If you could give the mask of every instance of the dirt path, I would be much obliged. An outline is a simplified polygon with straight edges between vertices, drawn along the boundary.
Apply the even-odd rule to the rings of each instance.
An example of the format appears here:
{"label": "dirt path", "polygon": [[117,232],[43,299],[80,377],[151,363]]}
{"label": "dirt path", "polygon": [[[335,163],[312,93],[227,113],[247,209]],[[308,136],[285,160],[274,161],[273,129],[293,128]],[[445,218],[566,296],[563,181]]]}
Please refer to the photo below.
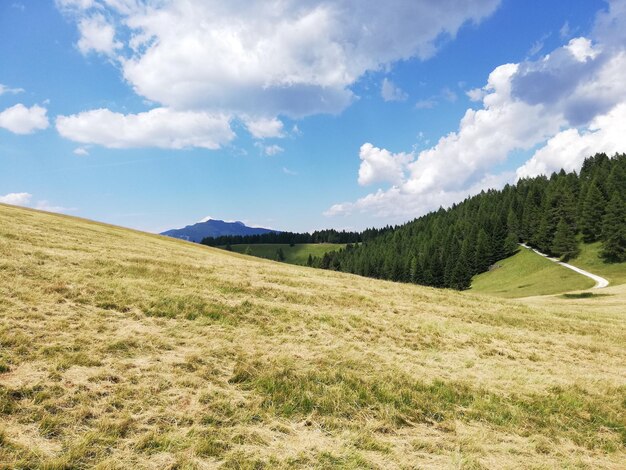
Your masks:
{"label": "dirt path", "polygon": [[521,246],[528,249],[533,251],[539,255],[559,264],[564,267],[572,270],[584,276],[588,277],[592,279],[596,282],[594,289],[604,288],[609,285],[609,281],[604,278],[574,266],[567,263],[562,262],[555,258],[549,256],[527,245],[522,243]]}

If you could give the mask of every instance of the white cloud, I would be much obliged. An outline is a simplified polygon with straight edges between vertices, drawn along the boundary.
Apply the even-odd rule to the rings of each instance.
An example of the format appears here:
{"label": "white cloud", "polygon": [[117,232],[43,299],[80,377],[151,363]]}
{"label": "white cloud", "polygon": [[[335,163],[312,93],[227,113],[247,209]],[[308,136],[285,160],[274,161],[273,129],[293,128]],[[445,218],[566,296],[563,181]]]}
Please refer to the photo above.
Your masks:
{"label": "white cloud", "polygon": [[274,138],[283,137],[283,122],[276,118],[260,118],[258,119],[246,119],[245,122],[246,127],[252,136],[259,139],[268,138]]}
{"label": "white cloud", "polygon": [[361,146],[359,155],[361,160],[358,177],[358,183],[363,186],[378,182],[388,182],[394,184],[398,184],[402,182],[407,164],[412,161],[414,157],[412,154],[402,153],[394,154],[385,149],[378,148],[369,143],[366,143]]}
{"label": "white cloud", "polygon": [[282,168],[283,173],[292,176],[296,176],[298,173],[295,171],[289,169],[285,167]]}
{"label": "white cloud", "polygon": [[[380,71],[401,60],[431,57],[445,39],[453,37],[465,22],[479,22],[498,8],[500,0],[444,0],[439,2],[391,0],[383,4],[374,0],[325,0],[268,2],[263,0],[224,2],[220,0],[151,1],[143,0],[56,0],[59,8],[76,21],[80,34],[78,46],[83,53],[94,51],[106,54],[121,70],[123,77],[138,95],[160,107],[181,112],[200,112],[242,120],[255,138],[276,137],[283,132],[277,116],[297,118],[320,113],[339,113],[357,99],[350,87],[368,71]],[[265,129],[248,121],[250,116],[263,116],[269,128]]]}
{"label": "white cloud", "polygon": [[49,124],[47,116],[47,110],[41,106],[35,105],[29,108],[20,103],[0,112],[0,127],[17,134],[29,134],[38,130],[42,130],[47,128]]}
{"label": "white cloud", "polygon": [[381,95],[385,101],[404,101],[409,97],[402,89],[398,87],[392,82],[386,78],[384,78],[381,87]]}
{"label": "white cloud", "polygon": [[72,152],[76,155],[81,156],[88,156],[89,154],[89,152],[87,148],[85,147],[78,147]]}
{"label": "white cloud", "polygon": [[86,10],[95,6],[95,0],[56,0],[56,3],[60,9],[69,9]]}
{"label": "white cloud", "polygon": [[24,92],[25,90],[21,88],[13,88],[0,84],[0,95],[7,94],[7,93],[12,94],[16,94]]}
{"label": "white cloud", "polygon": [[482,101],[486,94],[485,90],[481,88],[476,88],[466,91],[466,94],[470,100],[474,102],[478,102]]}
{"label": "white cloud", "polygon": [[258,149],[259,148],[262,153],[267,156],[274,156],[279,154],[280,153],[284,152],[284,148],[280,147],[280,146],[275,144],[269,145],[265,145],[259,142],[256,142],[255,145]]}
{"label": "white cloud", "polygon": [[517,177],[530,177],[542,174],[549,174],[562,168],[568,171],[578,170],[586,158],[598,152],[603,152],[610,155],[616,152],[626,152],[626,133],[623,126],[626,121],[626,103],[622,103],[605,115],[599,116],[594,119],[587,129],[581,131],[574,128],[567,129],[558,133],[547,141],[545,146],[536,151],[530,160],[517,170]]}
{"label": "white cloud", "polygon": [[75,211],[76,209],[53,205],[44,199],[33,203],[33,195],[26,192],[22,192],[20,193],[10,193],[0,197],[0,203],[8,204],[18,206],[29,207],[50,212],[65,213]]}
{"label": "white cloud", "polygon": [[83,54],[87,54],[92,51],[108,55],[112,55],[116,49],[122,48],[122,43],[115,40],[115,29],[102,14],[94,14],[91,16],[85,17],[80,20],[78,24],[79,31],[81,36],[77,44],[78,48]]}
{"label": "white cloud", "polygon": [[96,144],[111,148],[153,147],[175,149],[194,147],[216,149],[232,140],[234,136],[226,116],[213,115],[200,111],[196,112],[190,111],[180,112],[165,108],[157,108],[143,113],[125,115],[105,109],[99,109],[68,116],[58,116],[56,122],[57,131],[64,137],[77,142]]}
{"label": "white cloud", "polygon": [[[623,126],[626,121],[626,82],[622,79],[626,72],[626,42],[614,42],[626,38],[622,26],[626,26],[626,0],[610,2],[609,17],[602,13],[598,21],[603,24],[602,35],[589,38],[574,38],[565,45],[534,61],[501,65],[492,72],[485,87],[467,92],[471,99],[482,100],[481,110],[468,109],[459,124],[458,130],[443,137],[434,146],[419,153],[414,160],[394,169],[395,178],[386,178],[393,186],[387,189],[382,188],[354,202],[336,204],[326,211],[327,216],[360,212],[387,217],[416,217],[439,206],[449,204],[490,185],[497,187],[518,177],[549,173],[562,168],[569,170],[577,169],[585,158],[597,152],[613,153],[626,151],[626,133]],[[492,175],[493,167],[504,163],[513,151],[528,151],[538,147],[531,159],[514,172]]]}
{"label": "white cloud", "polygon": [[417,197],[405,191],[401,187],[395,186],[387,190],[380,189],[354,202],[348,202],[332,205],[323,215],[329,217],[348,216],[354,214],[364,214],[384,219],[393,223],[399,223],[406,222],[407,218],[418,216],[442,207],[448,207],[454,203],[458,202],[469,196],[477,194],[481,191],[490,188],[502,186],[513,181],[514,173],[504,173],[497,175],[486,174],[484,178],[466,188],[453,191],[446,191],[442,190],[430,192]]}
{"label": "white cloud", "polygon": [[32,198],[32,194],[24,192],[20,193],[10,193],[0,197],[0,203],[21,206],[28,206]]}

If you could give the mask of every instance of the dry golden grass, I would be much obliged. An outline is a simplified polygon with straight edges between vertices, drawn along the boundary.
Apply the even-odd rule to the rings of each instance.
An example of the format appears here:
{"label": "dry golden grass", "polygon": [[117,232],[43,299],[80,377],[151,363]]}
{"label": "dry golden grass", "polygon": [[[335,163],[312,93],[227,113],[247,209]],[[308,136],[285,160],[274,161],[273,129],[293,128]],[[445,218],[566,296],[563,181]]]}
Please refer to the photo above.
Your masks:
{"label": "dry golden grass", "polygon": [[[581,300],[541,300],[536,306],[454,292],[391,283],[272,262],[82,220],[0,205],[0,467],[7,468],[502,468],[623,468],[626,460],[626,331],[625,290],[614,296]],[[569,307],[592,301],[595,309]]]}

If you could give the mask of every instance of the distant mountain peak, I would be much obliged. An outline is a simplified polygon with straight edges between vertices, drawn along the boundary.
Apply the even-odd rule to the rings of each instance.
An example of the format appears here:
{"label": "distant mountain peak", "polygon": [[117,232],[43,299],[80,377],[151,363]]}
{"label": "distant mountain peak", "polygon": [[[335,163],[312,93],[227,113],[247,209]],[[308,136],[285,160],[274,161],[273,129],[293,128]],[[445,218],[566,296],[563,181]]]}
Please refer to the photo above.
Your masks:
{"label": "distant mountain peak", "polygon": [[228,235],[254,235],[280,231],[271,229],[258,227],[250,227],[239,221],[227,221],[215,219],[211,217],[206,217],[195,224],[189,225],[179,229],[173,229],[160,233],[162,235],[194,242],[199,243],[205,238],[216,237]]}

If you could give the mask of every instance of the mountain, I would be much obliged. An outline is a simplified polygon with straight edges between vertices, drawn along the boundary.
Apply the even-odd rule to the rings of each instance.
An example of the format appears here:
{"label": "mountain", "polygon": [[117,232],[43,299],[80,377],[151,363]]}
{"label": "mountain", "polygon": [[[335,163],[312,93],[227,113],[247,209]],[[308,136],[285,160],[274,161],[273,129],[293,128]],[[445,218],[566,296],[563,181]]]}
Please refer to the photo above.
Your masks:
{"label": "mountain", "polygon": [[173,229],[160,233],[162,235],[194,242],[199,243],[205,238],[213,238],[223,236],[236,236],[257,235],[269,233],[279,233],[279,231],[263,228],[246,226],[243,222],[237,221],[233,222],[229,222],[221,220],[209,219],[180,229]]}

